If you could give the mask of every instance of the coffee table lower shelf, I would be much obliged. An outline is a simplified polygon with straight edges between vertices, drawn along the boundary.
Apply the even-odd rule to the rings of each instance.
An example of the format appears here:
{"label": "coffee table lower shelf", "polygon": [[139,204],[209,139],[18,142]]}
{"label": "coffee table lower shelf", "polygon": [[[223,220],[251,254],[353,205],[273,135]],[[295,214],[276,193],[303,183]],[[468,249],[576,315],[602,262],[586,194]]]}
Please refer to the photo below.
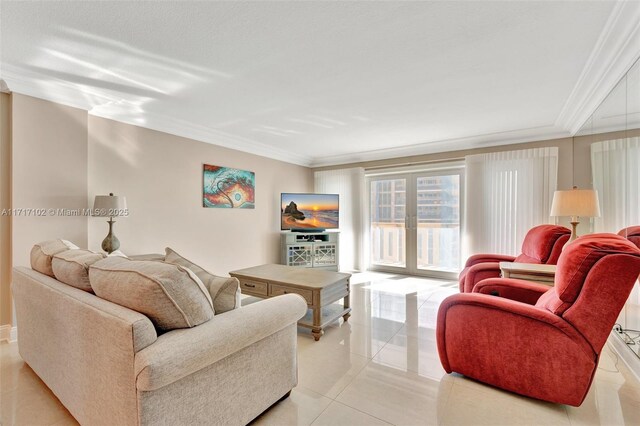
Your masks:
{"label": "coffee table lower shelf", "polygon": [[[350,306],[346,308],[339,304],[332,304],[321,308],[321,317],[319,323],[320,328],[324,328],[329,324],[337,320],[342,316],[346,321],[350,315],[351,310]],[[311,329],[317,328],[317,325],[314,325],[313,316],[314,309],[309,308],[307,313],[298,323],[299,326]]]}

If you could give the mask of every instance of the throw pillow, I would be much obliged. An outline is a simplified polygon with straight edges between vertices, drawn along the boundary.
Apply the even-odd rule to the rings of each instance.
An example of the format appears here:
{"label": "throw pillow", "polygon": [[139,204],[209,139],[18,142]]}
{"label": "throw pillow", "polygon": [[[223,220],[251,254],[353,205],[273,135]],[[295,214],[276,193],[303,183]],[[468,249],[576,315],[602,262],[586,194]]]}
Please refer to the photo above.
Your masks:
{"label": "throw pillow", "polygon": [[104,254],[91,252],[93,251],[78,249],[72,249],[63,251],[54,255],[52,261],[52,269],[56,279],[64,283],[88,292],[93,292],[89,280],[88,270],[90,265],[104,258]]}
{"label": "throw pillow", "polygon": [[165,262],[183,266],[193,271],[204,284],[211,296],[216,314],[223,313],[234,309],[240,306],[239,299],[240,290],[239,281],[235,278],[227,278],[214,275],[180,255],[168,246],[165,250],[166,254],[165,258]]}
{"label": "throw pillow", "polygon": [[52,262],[53,256],[64,251],[72,249],[76,249],[80,248],[67,240],[57,239],[55,240],[51,240],[35,244],[30,253],[30,261],[32,269],[49,276],[55,278],[55,277],[52,267]]}
{"label": "throw pillow", "polygon": [[97,296],[141,313],[147,316],[159,330],[168,331],[173,329],[194,327],[211,319],[214,315],[213,303],[207,290],[195,274],[182,266],[156,261],[135,261],[117,256],[105,258],[91,265],[89,269],[90,284]]}

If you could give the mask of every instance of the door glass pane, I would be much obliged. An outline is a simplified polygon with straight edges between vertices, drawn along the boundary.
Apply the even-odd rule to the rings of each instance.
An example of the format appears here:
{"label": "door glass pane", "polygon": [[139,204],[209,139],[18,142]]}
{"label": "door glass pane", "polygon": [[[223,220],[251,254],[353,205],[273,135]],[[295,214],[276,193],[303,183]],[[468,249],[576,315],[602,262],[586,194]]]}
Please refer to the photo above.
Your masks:
{"label": "door glass pane", "polygon": [[423,270],[432,270],[452,272],[458,272],[460,265],[460,175],[453,175],[429,176],[418,177],[416,182],[417,216],[417,268]]}
{"label": "door glass pane", "polygon": [[406,207],[406,179],[389,179],[387,180],[377,180],[371,182],[370,231],[371,250],[370,257],[372,264],[389,266],[406,267],[405,249],[406,233],[405,227]]}

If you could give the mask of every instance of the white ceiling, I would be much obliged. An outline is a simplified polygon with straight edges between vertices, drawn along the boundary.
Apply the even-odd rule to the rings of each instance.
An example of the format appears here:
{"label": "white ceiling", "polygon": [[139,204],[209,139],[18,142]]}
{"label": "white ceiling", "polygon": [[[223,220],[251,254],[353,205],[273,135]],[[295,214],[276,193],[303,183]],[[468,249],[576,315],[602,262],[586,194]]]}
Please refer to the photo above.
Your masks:
{"label": "white ceiling", "polygon": [[571,135],[581,124],[577,108],[585,92],[599,67],[596,56],[618,26],[612,24],[630,14],[613,2],[264,2],[44,2],[1,2],[1,75],[11,90],[87,109],[92,114],[305,165],[324,165]]}

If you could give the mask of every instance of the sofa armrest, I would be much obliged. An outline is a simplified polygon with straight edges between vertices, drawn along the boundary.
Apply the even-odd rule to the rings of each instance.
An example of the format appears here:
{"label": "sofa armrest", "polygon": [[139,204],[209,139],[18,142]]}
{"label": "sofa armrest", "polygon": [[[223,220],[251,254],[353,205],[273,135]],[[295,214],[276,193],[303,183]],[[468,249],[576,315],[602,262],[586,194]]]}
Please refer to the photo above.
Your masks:
{"label": "sofa armrest", "polygon": [[546,285],[518,279],[498,278],[491,278],[483,280],[476,284],[473,289],[473,293],[478,293],[501,297],[531,305],[535,305],[539,298],[552,287]]}
{"label": "sofa armrest", "polygon": [[307,304],[301,296],[294,294],[287,294],[256,303],[215,316],[209,321],[194,328],[174,330],[160,336],[155,343],[136,354],[135,362],[136,388],[141,391],[152,391],[167,385],[198,371],[295,323],[307,313]]}
{"label": "sofa armrest", "polygon": [[469,257],[466,262],[465,267],[469,267],[475,265],[479,263],[498,262],[513,262],[516,258],[515,256],[495,254],[477,254]]}

